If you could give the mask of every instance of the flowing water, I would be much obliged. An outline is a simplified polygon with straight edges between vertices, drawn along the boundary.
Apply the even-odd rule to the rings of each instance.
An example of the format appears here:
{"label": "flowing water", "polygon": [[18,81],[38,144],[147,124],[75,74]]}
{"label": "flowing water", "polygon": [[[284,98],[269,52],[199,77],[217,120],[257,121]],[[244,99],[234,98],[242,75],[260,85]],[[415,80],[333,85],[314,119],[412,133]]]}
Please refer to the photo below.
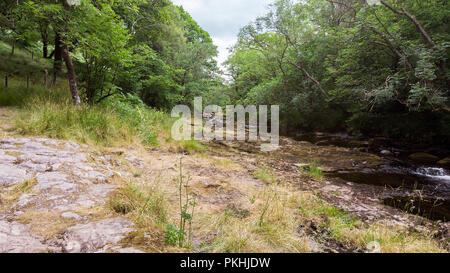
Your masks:
{"label": "flowing water", "polygon": [[[409,160],[407,156],[413,152],[394,148],[378,147],[373,149],[368,142],[352,139],[344,135],[307,134],[296,138],[299,140],[305,140],[323,146],[337,146],[363,150],[378,154],[386,160],[386,164],[373,168],[365,168],[363,167],[350,170],[343,170],[327,173],[328,177],[341,179],[345,181],[362,184],[370,185],[377,189],[377,195],[385,204],[416,214],[435,220],[450,221],[450,171],[438,166],[417,164]],[[389,153],[387,153],[385,149],[389,149]]]}

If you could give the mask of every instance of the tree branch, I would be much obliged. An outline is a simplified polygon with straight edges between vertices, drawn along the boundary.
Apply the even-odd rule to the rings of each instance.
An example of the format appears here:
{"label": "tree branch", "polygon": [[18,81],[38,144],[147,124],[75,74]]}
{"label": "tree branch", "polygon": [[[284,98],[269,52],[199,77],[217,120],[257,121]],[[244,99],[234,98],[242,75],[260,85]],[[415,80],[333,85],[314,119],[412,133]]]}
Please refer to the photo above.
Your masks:
{"label": "tree branch", "polygon": [[410,21],[412,21],[423,37],[431,48],[435,47],[435,44],[432,39],[425,30],[418,20],[411,14],[405,9],[406,0],[404,0],[401,10],[398,10],[393,7],[385,2],[384,0],[380,0],[381,3],[395,13],[400,15],[404,15],[410,19]]}

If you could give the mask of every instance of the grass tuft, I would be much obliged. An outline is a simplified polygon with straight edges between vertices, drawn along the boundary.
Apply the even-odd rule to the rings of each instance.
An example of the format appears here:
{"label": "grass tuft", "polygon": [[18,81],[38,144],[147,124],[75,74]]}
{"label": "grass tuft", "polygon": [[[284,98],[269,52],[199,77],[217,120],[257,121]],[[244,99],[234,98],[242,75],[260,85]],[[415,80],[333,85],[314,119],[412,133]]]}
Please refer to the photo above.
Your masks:
{"label": "grass tuft", "polygon": [[276,183],[278,179],[274,173],[274,172],[271,171],[265,168],[260,168],[262,169],[259,169],[254,172],[254,176],[259,179],[263,181],[267,184],[270,185]]}

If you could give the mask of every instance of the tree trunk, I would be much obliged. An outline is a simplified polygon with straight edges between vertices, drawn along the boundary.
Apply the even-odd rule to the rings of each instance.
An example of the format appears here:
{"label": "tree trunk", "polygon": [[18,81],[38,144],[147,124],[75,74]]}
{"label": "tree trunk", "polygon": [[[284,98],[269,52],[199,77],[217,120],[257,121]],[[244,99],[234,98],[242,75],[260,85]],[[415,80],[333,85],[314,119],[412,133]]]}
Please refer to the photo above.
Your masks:
{"label": "tree trunk", "polygon": [[43,40],[43,58],[48,58],[48,42],[47,40]]}
{"label": "tree trunk", "polygon": [[8,74],[5,74],[5,88],[8,88]]}
{"label": "tree trunk", "polygon": [[43,46],[42,51],[43,49],[43,58],[48,58],[48,35],[47,26],[42,23],[43,26],[41,26],[41,35]]}
{"label": "tree trunk", "polygon": [[44,69],[44,88],[47,89],[47,83],[48,73],[47,69]]}
{"label": "tree trunk", "polygon": [[11,54],[12,55],[16,54],[15,53],[15,42],[16,44],[15,38],[12,43]]}
{"label": "tree trunk", "polygon": [[76,76],[75,72],[71,58],[69,54],[68,46],[64,45],[62,50],[62,54],[67,68],[67,72],[69,80],[70,91],[71,91],[73,101],[75,105],[80,105],[81,103],[78,91],[76,80]]}
{"label": "tree trunk", "polygon": [[297,64],[295,63],[289,62],[287,62],[303,72],[306,76],[309,79],[313,82],[315,83],[315,84],[325,97],[328,99],[330,98],[329,94],[324,90],[319,81],[312,76],[305,68],[302,61],[300,60],[299,59]]}
{"label": "tree trunk", "polygon": [[[70,91],[71,91],[73,101],[75,105],[80,105],[81,103],[78,90],[76,79],[76,75],[72,61],[69,53],[69,49],[67,44],[63,44],[62,50],[62,54],[67,68],[67,72],[69,80]],[[62,5],[63,5],[65,10],[69,12],[70,12],[70,6],[66,0],[61,0]],[[68,22],[70,19],[68,15],[67,20]],[[55,56],[56,58],[56,54],[55,52]]]}
{"label": "tree trunk", "polygon": [[60,35],[57,33],[55,33],[55,43],[54,58],[54,62],[53,77],[52,84],[55,85],[56,83],[57,74],[58,72],[62,72],[62,56],[61,39]]}

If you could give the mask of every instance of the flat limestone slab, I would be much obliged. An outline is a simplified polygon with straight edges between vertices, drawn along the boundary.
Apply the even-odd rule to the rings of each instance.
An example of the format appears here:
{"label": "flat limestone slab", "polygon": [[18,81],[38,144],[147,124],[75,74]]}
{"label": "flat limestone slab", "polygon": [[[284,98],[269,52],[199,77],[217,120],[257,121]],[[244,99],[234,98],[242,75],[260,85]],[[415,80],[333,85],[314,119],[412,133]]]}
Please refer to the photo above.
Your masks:
{"label": "flat limestone slab", "polygon": [[47,248],[47,246],[43,245],[38,239],[32,236],[29,232],[27,227],[19,223],[13,222],[9,222],[5,220],[0,220],[0,253],[33,253],[44,252]]}
{"label": "flat limestone slab", "polygon": [[22,182],[30,178],[30,177],[24,169],[17,167],[13,165],[8,165],[0,164],[0,186],[6,186]]}
{"label": "flat limestone slab", "polygon": [[112,218],[99,221],[95,223],[80,224],[68,228],[64,235],[64,239],[62,245],[63,252],[75,253],[84,252],[94,252],[108,244],[116,244],[134,229],[132,229],[133,224],[125,219],[121,218]]}

